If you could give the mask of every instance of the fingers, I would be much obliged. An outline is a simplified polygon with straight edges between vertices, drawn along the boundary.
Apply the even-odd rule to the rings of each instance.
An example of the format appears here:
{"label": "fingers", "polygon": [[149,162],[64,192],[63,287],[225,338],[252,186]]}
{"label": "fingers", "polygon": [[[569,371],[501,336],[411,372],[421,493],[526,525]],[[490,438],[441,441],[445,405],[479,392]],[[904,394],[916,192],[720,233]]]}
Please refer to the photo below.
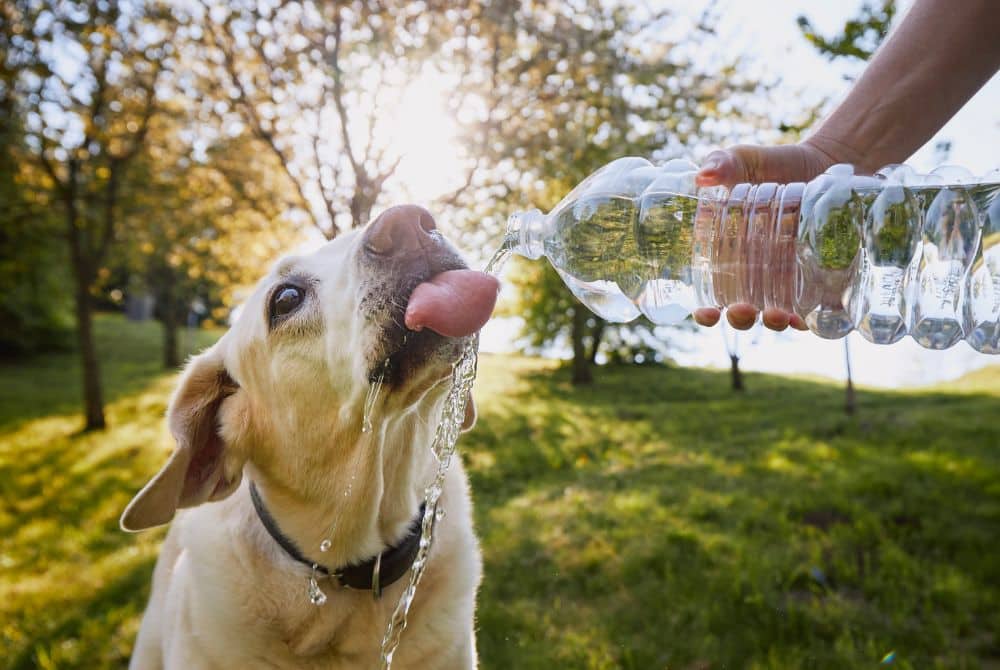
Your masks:
{"label": "fingers", "polygon": [[738,330],[747,330],[753,326],[756,322],[758,313],[757,309],[752,305],[743,303],[739,303],[728,306],[726,313],[727,319],[731,326]]}
{"label": "fingers", "polygon": [[804,321],[799,315],[774,308],[768,308],[763,311],[762,320],[764,326],[771,330],[778,332],[785,330],[789,326],[797,330],[804,331],[809,330]]}
{"label": "fingers", "polygon": [[792,315],[779,309],[769,308],[763,311],[762,321],[765,327],[778,332],[785,330],[788,326]]}
{"label": "fingers", "polygon": [[711,327],[717,324],[721,317],[721,310],[714,308],[699,308],[693,312],[693,317],[696,323],[707,327]]}
{"label": "fingers", "polygon": [[[727,319],[731,326],[740,330],[747,330],[753,326],[757,318],[757,310],[750,304],[735,304],[728,307],[726,313]],[[699,308],[693,312],[694,321],[703,326],[711,327],[717,324],[721,317],[721,310],[714,308]]]}
{"label": "fingers", "polygon": [[790,315],[789,325],[793,328],[802,331],[808,330],[808,327],[803,319],[799,315],[795,314]]}
{"label": "fingers", "polygon": [[[789,327],[802,331],[809,330],[800,315],[773,308],[763,310],[762,321],[766,328],[779,332]],[[727,320],[733,328],[740,330],[748,330],[756,323],[758,312],[756,308],[748,304],[733,304],[728,307],[726,311]],[[721,310],[717,308],[699,308],[693,312],[693,320],[700,325],[707,327],[715,326],[721,318]]]}

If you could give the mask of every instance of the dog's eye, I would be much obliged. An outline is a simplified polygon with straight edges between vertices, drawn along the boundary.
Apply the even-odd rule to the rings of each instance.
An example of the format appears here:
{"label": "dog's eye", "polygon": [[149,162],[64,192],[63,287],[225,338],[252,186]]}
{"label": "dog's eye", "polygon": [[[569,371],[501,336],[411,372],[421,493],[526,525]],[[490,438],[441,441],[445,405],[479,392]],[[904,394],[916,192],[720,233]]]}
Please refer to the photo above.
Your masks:
{"label": "dog's eye", "polygon": [[303,302],[305,295],[303,290],[296,286],[286,285],[275,291],[271,299],[271,306],[270,313],[272,321],[279,318],[286,316],[296,310]]}

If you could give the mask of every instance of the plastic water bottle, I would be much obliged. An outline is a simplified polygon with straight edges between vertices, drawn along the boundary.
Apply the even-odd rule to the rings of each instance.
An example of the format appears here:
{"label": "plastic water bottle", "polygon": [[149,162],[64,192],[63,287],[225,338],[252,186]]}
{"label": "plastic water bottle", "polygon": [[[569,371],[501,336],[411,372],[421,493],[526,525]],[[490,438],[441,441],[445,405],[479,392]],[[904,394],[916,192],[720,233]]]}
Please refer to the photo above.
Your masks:
{"label": "plastic water bottle", "polygon": [[644,158],[628,157],[607,164],[576,187],[547,215],[535,209],[510,216],[505,244],[511,251],[532,259],[547,257],[571,291],[591,310],[608,321],[627,322],[643,315],[656,324],[676,324],[698,308],[747,303],[760,309],[777,308],[800,315],[815,335],[839,339],[855,328],[872,343],[889,344],[909,335],[929,349],[945,349],[964,339],[977,351],[1000,354],[1000,169],[978,179],[962,168],[942,167],[924,176],[903,165],[888,166],[872,176],[857,176],[850,165],[836,165],[809,183],[737,185],[730,190],[723,187],[695,188],[696,165],[680,159],[656,167]]}

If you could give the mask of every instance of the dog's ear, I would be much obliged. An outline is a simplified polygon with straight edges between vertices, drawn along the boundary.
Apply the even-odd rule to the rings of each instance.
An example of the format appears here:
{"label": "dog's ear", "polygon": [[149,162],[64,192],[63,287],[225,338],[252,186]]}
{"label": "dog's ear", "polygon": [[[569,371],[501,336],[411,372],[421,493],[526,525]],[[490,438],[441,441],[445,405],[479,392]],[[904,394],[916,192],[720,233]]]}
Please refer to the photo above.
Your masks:
{"label": "dog's ear", "polygon": [[468,393],[464,416],[461,428],[461,432],[465,432],[471,430],[475,424],[477,419],[477,410],[471,393]]}
{"label": "dog's ear", "polygon": [[168,409],[168,424],[177,446],[167,463],[130,502],[121,517],[120,526],[127,531],[137,531],[168,523],[179,508],[193,507],[205,502],[223,499],[232,493],[241,481],[243,460],[226,445],[220,433],[219,412],[224,401],[238,391],[239,387],[227,373],[217,346],[195,357],[188,365]]}

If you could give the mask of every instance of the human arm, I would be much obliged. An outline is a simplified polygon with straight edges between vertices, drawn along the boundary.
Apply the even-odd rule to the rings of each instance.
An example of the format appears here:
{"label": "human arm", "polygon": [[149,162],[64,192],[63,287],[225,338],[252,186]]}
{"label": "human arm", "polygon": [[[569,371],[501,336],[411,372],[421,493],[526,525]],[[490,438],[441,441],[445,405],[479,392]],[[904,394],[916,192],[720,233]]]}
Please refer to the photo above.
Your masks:
{"label": "human arm", "polygon": [[[808,181],[835,163],[853,163],[858,172],[869,173],[885,165],[903,161],[935,134],[996,72],[1000,64],[1000,4],[995,0],[916,0],[896,29],[892,31],[843,101],[800,144],[771,147],[741,145],[708,154],[696,181],[701,186],[721,184]],[[729,305],[726,317],[735,328],[746,329],[754,324],[758,312],[750,305]],[[770,309],[764,313],[764,325],[780,331],[789,324],[805,328],[799,317]],[[718,309],[697,312],[694,319],[703,325],[712,325],[720,319]]]}

